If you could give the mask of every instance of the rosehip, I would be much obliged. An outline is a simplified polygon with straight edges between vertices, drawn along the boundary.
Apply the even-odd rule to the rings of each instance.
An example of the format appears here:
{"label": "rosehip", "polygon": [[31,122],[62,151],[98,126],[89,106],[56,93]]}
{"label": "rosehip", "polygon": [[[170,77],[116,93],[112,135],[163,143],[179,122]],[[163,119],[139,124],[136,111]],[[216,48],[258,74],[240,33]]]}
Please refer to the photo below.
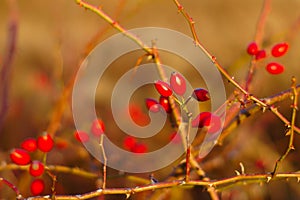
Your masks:
{"label": "rosehip", "polygon": [[91,127],[91,131],[93,134],[93,135],[97,137],[104,133],[105,129],[105,127],[104,123],[101,119],[98,119],[94,120]]}
{"label": "rosehip", "polygon": [[41,150],[43,152],[47,152],[51,151],[54,145],[54,142],[52,138],[49,134],[45,133],[43,135],[38,137],[37,140],[37,145],[40,151]]}
{"label": "rosehip", "polygon": [[208,133],[213,133],[211,134],[218,132],[220,130],[222,125],[221,120],[219,116],[213,114],[211,119],[210,124],[208,128]]}
{"label": "rosehip", "polygon": [[182,95],[186,92],[186,82],[183,76],[180,74],[176,72],[174,72],[171,74],[170,81],[170,85],[173,91],[179,95],[183,96]]}
{"label": "rosehip", "polygon": [[149,123],[148,119],[149,119],[148,117],[143,111],[139,105],[133,103],[129,105],[129,112],[130,116],[135,123],[141,126],[144,126],[148,124]]}
{"label": "rosehip", "polygon": [[201,102],[203,102],[209,100],[210,98],[208,91],[202,88],[199,88],[195,89],[192,95],[192,97]]}
{"label": "rosehip", "polygon": [[22,149],[29,151],[27,152],[32,152],[36,150],[37,148],[37,143],[35,138],[28,138],[24,140],[21,144],[21,148],[24,148]]}
{"label": "rosehip", "polygon": [[30,189],[31,189],[31,193],[34,195],[40,195],[43,191],[45,187],[44,181],[41,179],[36,179],[32,181]]}
{"label": "rosehip", "polygon": [[256,55],[258,51],[258,47],[256,43],[254,42],[253,42],[249,44],[247,48],[247,53],[250,55]]}
{"label": "rosehip", "polygon": [[221,121],[220,117],[216,115],[209,112],[202,112],[193,120],[192,121],[192,127],[194,127],[203,128],[204,126],[208,128],[208,133],[214,133],[220,130],[221,128]]}
{"label": "rosehip", "polygon": [[167,113],[170,113],[172,111],[169,101],[168,97],[160,96],[159,103],[164,109]]}
{"label": "rosehip", "polygon": [[266,69],[269,73],[274,75],[281,74],[284,70],[284,66],[276,62],[272,62],[268,64],[267,63]]}
{"label": "rosehip", "polygon": [[260,50],[256,53],[258,54],[255,54],[255,56],[256,60],[260,60],[266,57],[266,51],[264,50]]}
{"label": "rosehip", "polygon": [[90,138],[89,137],[89,136],[86,132],[82,131],[75,131],[74,135],[76,140],[78,140],[78,141],[83,143],[88,142]]}
{"label": "rosehip", "polygon": [[63,139],[56,139],[55,143],[55,147],[60,150],[66,149],[68,147],[69,143],[67,140]]}
{"label": "rosehip", "polygon": [[198,115],[197,116],[193,121],[192,119],[192,127],[204,128],[202,127],[206,126],[210,126],[209,125],[212,114],[209,112],[203,112]]}
{"label": "rosehip", "polygon": [[176,132],[171,133],[170,137],[170,141],[175,144],[177,144],[181,143],[181,138],[180,134],[175,131]]}
{"label": "rosehip", "polygon": [[160,111],[160,109],[159,102],[156,100],[151,98],[147,98],[146,101],[146,105],[149,111],[153,112],[155,113]]}
{"label": "rosehip", "polygon": [[287,51],[289,47],[288,43],[281,43],[274,45],[271,51],[271,54],[275,57],[279,57],[285,54]]}
{"label": "rosehip", "polygon": [[147,146],[145,144],[141,143],[136,143],[134,147],[132,148],[132,152],[135,153],[143,153],[147,152]]}
{"label": "rosehip", "polygon": [[128,136],[124,139],[123,144],[124,148],[131,151],[133,149],[137,142],[135,138],[131,136]]}
{"label": "rosehip", "polygon": [[26,150],[20,149],[15,149],[11,151],[10,156],[10,157],[12,161],[13,162],[18,165],[25,165],[29,164],[31,160],[30,156]]}
{"label": "rosehip", "polygon": [[30,164],[29,171],[30,174],[35,177],[42,175],[44,171],[44,164],[39,161],[36,160],[34,161]]}
{"label": "rosehip", "polygon": [[171,96],[173,92],[172,91],[168,83],[167,83],[159,80],[154,83],[156,84],[154,84],[156,89],[159,93],[160,94],[163,96],[167,97]]}

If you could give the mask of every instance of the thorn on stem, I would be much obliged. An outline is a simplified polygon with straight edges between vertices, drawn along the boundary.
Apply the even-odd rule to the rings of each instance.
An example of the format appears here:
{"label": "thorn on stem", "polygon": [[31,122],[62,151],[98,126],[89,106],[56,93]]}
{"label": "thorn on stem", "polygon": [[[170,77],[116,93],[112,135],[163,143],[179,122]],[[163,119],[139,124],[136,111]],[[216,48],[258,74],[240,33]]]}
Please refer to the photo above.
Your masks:
{"label": "thorn on stem", "polygon": [[180,12],[184,9],[182,5],[178,5],[178,11]]}

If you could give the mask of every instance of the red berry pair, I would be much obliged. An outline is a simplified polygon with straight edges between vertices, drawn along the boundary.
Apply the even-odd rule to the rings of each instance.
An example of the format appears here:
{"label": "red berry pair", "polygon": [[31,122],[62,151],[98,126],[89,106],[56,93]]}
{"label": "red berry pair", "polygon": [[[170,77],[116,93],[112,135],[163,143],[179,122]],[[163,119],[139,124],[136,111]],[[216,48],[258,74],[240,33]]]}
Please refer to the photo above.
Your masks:
{"label": "red berry pair", "polygon": [[123,144],[123,145],[125,149],[130,151],[134,153],[143,153],[147,152],[147,146],[143,143],[141,143],[137,142],[136,138],[135,138],[131,136],[128,136],[124,139]]}
{"label": "red berry pair", "polygon": [[[104,134],[105,129],[105,125],[103,121],[100,119],[96,119],[92,122],[91,127],[91,129],[90,129],[93,136],[98,137]],[[75,131],[74,134],[75,139],[79,141],[80,142],[85,143],[89,141],[90,140],[90,136],[87,132],[79,130],[77,131]]]}
{"label": "red berry pair", "polygon": [[161,81],[160,80],[155,82],[155,87],[160,94],[165,97],[168,97],[172,95],[174,91],[177,95],[183,96],[186,91],[186,82],[183,76],[177,72],[173,72],[171,75],[170,80],[170,86],[168,83]]}
{"label": "red berry pair", "polygon": [[10,156],[11,159],[15,164],[20,165],[26,165],[30,163],[31,159],[29,153],[29,152],[33,152],[37,150],[38,149],[43,152],[47,153],[47,152],[51,151],[54,145],[54,142],[52,138],[49,134],[46,133],[41,136],[38,137],[37,140],[33,138],[29,138],[24,140],[21,144],[21,148],[18,148],[11,151]]}
{"label": "red berry pair", "polygon": [[159,103],[157,100],[150,98],[148,98],[144,101],[146,101],[146,107],[147,107],[149,111],[154,112],[154,113],[159,112],[161,107],[160,107],[161,105],[163,109],[168,113],[172,112],[171,111],[171,108],[168,97],[162,96],[161,94],[159,101]]}
{"label": "red berry pair", "polygon": [[258,60],[262,59],[266,57],[266,51],[264,50],[259,50],[258,45],[255,43],[257,42],[253,42],[249,44],[247,48],[247,52],[250,56],[251,55],[255,56],[255,59]]}
{"label": "red berry pair", "polygon": [[29,169],[29,173],[34,177],[42,175],[44,171],[44,164],[39,161],[34,160],[34,161],[31,162],[31,160],[30,156],[26,150],[20,149],[15,149],[10,153],[10,157],[13,162],[18,165],[25,165],[30,164]]}
{"label": "red berry pair", "polygon": [[[265,50],[259,50],[257,44],[254,42],[253,42],[248,45],[247,51],[249,55],[255,55],[256,60],[258,60],[262,59],[266,57],[266,53]],[[289,47],[288,43],[278,43],[272,47],[271,54],[274,57],[280,57],[286,54],[287,51]],[[266,65],[266,69],[269,73],[274,75],[279,74],[281,74],[284,70],[284,66],[276,62],[271,62]]]}
{"label": "red berry pair", "polygon": [[210,112],[202,112],[193,120],[192,121],[192,127],[196,127],[201,128],[205,127],[208,128],[208,133],[212,133],[211,134],[218,132],[221,128],[222,125],[220,117]]}
{"label": "red berry pair", "polygon": [[21,147],[29,152],[33,152],[37,150],[38,149],[41,151],[46,153],[47,152],[51,151],[54,145],[54,142],[52,138],[49,134],[45,133],[44,134],[38,137],[37,139],[33,138],[28,138],[24,140],[21,144]]}

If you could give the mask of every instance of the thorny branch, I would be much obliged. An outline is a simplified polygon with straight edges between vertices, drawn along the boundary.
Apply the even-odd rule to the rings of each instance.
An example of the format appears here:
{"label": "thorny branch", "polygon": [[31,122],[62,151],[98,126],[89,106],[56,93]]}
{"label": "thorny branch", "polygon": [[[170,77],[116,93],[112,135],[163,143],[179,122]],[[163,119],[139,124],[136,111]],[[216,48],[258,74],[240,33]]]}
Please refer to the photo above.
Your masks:
{"label": "thorny branch", "polygon": [[1,81],[0,90],[0,96],[1,100],[0,109],[0,130],[1,132],[8,107],[9,85],[10,75],[16,48],[16,44],[18,28],[18,16],[17,12],[16,3],[14,0],[10,0],[9,2],[10,8],[10,15],[8,27],[8,33],[7,44],[5,52],[5,57],[4,55],[2,66],[0,70],[0,83]]}
{"label": "thorny branch", "polygon": [[[277,173],[273,178],[271,174],[243,174],[237,175],[233,177],[228,178],[214,181],[200,181],[202,180],[196,181],[192,180],[188,182],[177,180],[170,182],[160,182],[156,184],[147,185],[130,188],[115,188],[99,189],[92,192],[74,196],[75,195],[57,195],[55,200],[68,200],[89,199],[103,195],[120,194],[124,194],[128,198],[133,194],[148,191],[158,190],[161,189],[175,187],[179,188],[189,186],[203,186],[208,190],[212,188],[215,190],[222,190],[222,188],[235,186],[239,184],[256,183],[261,183],[263,182],[268,183],[272,181],[279,180],[283,180],[289,178],[295,178],[299,183],[300,175],[297,171],[292,173]],[[30,200],[49,200],[51,199],[48,195],[43,197],[31,197]]]}
{"label": "thorny branch", "polygon": [[292,117],[290,126],[287,128],[289,129],[287,133],[288,136],[289,134],[289,142],[288,147],[283,155],[277,160],[273,171],[272,173],[273,177],[276,173],[280,162],[284,160],[289,153],[291,151],[295,149],[294,146],[294,135],[295,127],[296,115],[298,108],[298,92],[296,88],[296,79],[294,76],[292,79],[292,83],[291,87],[293,94],[293,102],[291,106],[292,110]]}
{"label": "thorny branch", "polygon": [[[289,128],[289,135],[290,137],[289,146],[286,152],[277,162],[273,174],[239,174],[233,177],[215,181],[207,179],[199,180],[195,181],[191,180],[187,177],[185,181],[177,180],[170,182],[160,182],[155,184],[140,186],[132,188],[106,188],[106,164],[103,168],[103,180],[104,178],[103,188],[89,193],[76,195],[58,195],[54,199],[88,199],[106,194],[124,194],[127,198],[132,194],[146,191],[150,191],[173,187],[198,186],[202,186],[208,190],[213,199],[219,199],[215,192],[225,187],[254,182],[258,183],[291,178],[296,178],[299,183],[300,177],[299,172],[287,173],[275,173],[277,169],[277,164],[286,157],[293,148],[294,131],[299,133],[299,128],[295,126],[295,122],[297,109],[299,85],[296,86],[294,79],[290,90],[284,92],[269,98],[260,99],[248,93],[248,88],[244,89],[241,85],[234,80],[218,62],[215,57],[208,52],[199,41],[195,29],[194,22],[178,1],[174,0],[179,10],[188,22],[195,41],[196,45],[203,50],[227,80],[243,93],[247,99],[256,103],[245,109],[245,113],[253,114],[262,109],[261,108],[270,110],[286,124]],[[116,29],[139,45],[148,55],[152,55],[163,80],[166,80],[163,70],[159,68],[161,62],[157,52],[157,49],[146,45],[138,38],[129,32],[98,7],[93,6],[80,0],[75,0],[78,4],[96,13]],[[293,95],[292,114],[292,120],[290,122],[278,112],[277,108],[272,106],[275,103],[283,100]],[[46,166],[47,170],[69,173],[90,178],[97,178],[98,175],[80,170],[75,168],[70,168],[63,166]],[[256,39],[260,41],[264,24],[269,8],[270,0],[265,0],[265,8],[258,25]],[[8,63],[4,59],[4,64],[1,73],[1,78],[7,76],[9,68],[5,71],[5,66],[10,66],[14,50],[14,43],[9,49],[11,53],[8,56]],[[48,131],[53,135],[58,127],[58,117],[54,114],[52,126],[48,127]],[[0,171],[14,169],[28,170],[28,166],[5,165]],[[70,89],[72,87],[73,79],[68,86],[61,101],[62,105],[64,105],[69,95]],[[200,170],[199,174],[204,174],[197,162],[191,155],[191,165]],[[30,200],[47,199],[52,199],[48,196],[42,197],[31,197]],[[230,130],[236,127],[239,123],[231,123],[226,129]],[[12,186],[7,182],[8,186],[15,190],[16,194],[20,197],[20,193]],[[3,109],[1,109],[0,118],[0,129],[2,123]],[[58,110],[57,115],[61,115],[65,107],[61,106],[62,110]],[[180,123],[180,115],[176,115],[179,117],[176,121]],[[173,112],[177,110],[173,105]],[[5,182],[3,178],[0,178],[0,181]],[[14,27],[16,35],[16,23]],[[104,150],[102,146],[103,154],[105,156]],[[242,120],[239,117],[239,122]]]}
{"label": "thorny branch", "polygon": [[[257,27],[256,29],[255,40],[254,40],[258,46],[261,46],[263,40],[264,30],[266,22],[267,17],[270,12],[271,8],[271,0],[265,0],[264,3],[260,17],[258,21]],[[248,91],[249,91],[249,87],[251,83],[255,72],[257,61],[255,58],[255,56],[253,56],[251,60],[249,69],[246,80],[245,86],[245,90]]]}

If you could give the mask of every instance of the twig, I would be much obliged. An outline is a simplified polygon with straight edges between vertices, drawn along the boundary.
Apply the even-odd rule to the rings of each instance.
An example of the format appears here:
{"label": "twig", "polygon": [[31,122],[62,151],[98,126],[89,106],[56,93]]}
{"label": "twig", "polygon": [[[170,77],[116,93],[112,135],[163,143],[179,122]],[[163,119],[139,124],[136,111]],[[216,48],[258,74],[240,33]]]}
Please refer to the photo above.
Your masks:
{"label": "twig", "polygon": [[[189,143],[189,131],[190,130],[186,131],[185,126],[180,126],[180,123],[185,123],[181,121],[181,115],[179,110],[177,106],[176,105],[175,100],[173,96],[171,96],[169,97],[169,101],[172,111],[172,113],[175,119],[177,127],[182,127],[179,131],[182,141],[184,148],[186,151],[186,176],[185,178],[188,183],[189,180],[190,168],[191,162],[189,162],[195,158],[191,158],[191,146]],[[167,76],[166,78],[165,72],[162,67],[161,61],[156,47],[154,45],[153,49],[154,57],[154,61],[156,64],[158,71],[159,74],[163,81],[167,81]],[[190,127],[190,119],[189,122],[188,126]]]}
{"label": "twig", "polygon": [[[86,46],[86,48],[85,52],[88,53],[93,49],[99,40],[104,34],[107,31],[112,27],[108,24],[106,26],[102,27],[98,31],[90,40]],[[117,19],[125,5],[127,0],[120,0],[120,2],[115,11],[113,15],[114,18]]]}
{"label": "twig", "polygon": [[[264,34],[264,29],[266,22],[267,17],[270,12],[270,10],[271,0],[265,0],[258,22],[256,30],[255,39],[256,44],[260,47],[262,43],[262,39]],[[251,61],[249,69],[246,80],[245,86],[245,90],[249,92],[249,88],[252,81],[256,66],[257,61],[256,60],[254,56]]]}
{"label": "twig", "polygon": [[289,153],[290,151],[295,149],[294,146],[294,133],[296,117],[297,112],[298,108],[297,103],[298,105],[298,92],[296,88],[296,78],[294,77],[292,77],[292,83],[291,88],[293,92],[293,104],[291,105],[292,109],[292,116],[291,123],[290,127],[287,128],[291,129],[288,131],[289,138],[289,142],[288,147],[285,152],[276,162],[274,169],[272,173],[273,177],[276,174],[278,167],[281,161],[283,161]]}
{"label": "twig", "polygon": [[194,40],[196,46],[200,48],[207,56],[225,78],[238,89],[246,96],[248,100],[251,100],[262,107],[268,107],[268,105],[261,100],[254,96],[250,94],[238,83],[232,78],[217,60],[216,57],[209,53],[207,49],[201,44],[196,33],[194,23],[195,25],[195,23],[192,18],[188,15],[188,13],[184,11],[184,7],[176,0],[173,0],[177,7],[179,11],[184,17],[188,23],[190,27]]}
{"label": "twig", "polygon": [[52,184],[51,189],[52,195],[51,195],[53,200],[54,199],[55,199],[56,194],[55,187],[56,189],[55,185],[56,186],[57,179],[56,175],[53,174],[49,171],[47,171],[48,176],[52,179]]}
{"label": "twig", "polygon": [[106,169],[107,163],[107,159],[105,151],[103,144],[104,134],[102,134],[100,138],[100,142],[99,144],[102,152],[103,160],[103,182],[102,189],[105,189],[106,187],[107,173]]}
{"label": "twig", "polygon": [[149,54],[152,55],[152,51],[150,47],[149,47],[145,44],[138,38],[136,36],[129,32],[124,28],[117,22],[114,20],[99,7],[94,6],[81,0],[75,0],[79,5],[89,10],[90,10],[98,15],[107,22],[113,27],[120,32],[130,39],[134,41],[137,44],[145,51]]}
{"label": "twig", "polygon": [[255,42],[260,46],[263,40],[264,31],[265,23],[266,25],[266,20],[270,12],[271,8],[271,0],[264,0],[264,4],[259,18],[256,30],[255,38]]}
{"label": "twig", "polygon": [[[49,171],[54,172],[64,173],[71,174],[87,178],[95,179],[99,177],[100,176],[94,173],[88,172],[78,168],[72,168],[67,166],[55,165],[48,165],[44,167],[46,168],[45,169]],[[30,165],[22,166],[14,164],[6,164],[4,165],[0,165],[0,171],[15,170],[19,170],[28,171]]]}
{"label": "twig", "polygon": [[3,126],[5,117],[8,109],[9,84],[9,78],[14,57],[15,53],[17,36],[18,28],[18,19],[17,8],[15,0],[9,0],[10,12],[10,17],[8,27],[8,33],[7,44],[5,52],[6,52],[4,57],[2,67],[0,73],[0,83],[1,81],[0,90],[1,103],[0,108],[0,133]]}
{"label": "twig", "polygon": [[[239,185],[237,184],[258,183],[268,183],[272,181],[285,179],[290,178],[295,178],[298,182],[300,179],[300,173],[295,172],[293,173],[280,173],[276,174],[273,178],[270,174],[243,174],[224,179],[213,181],[208,181],[198,180],[196,181],[192,180],[187,183],[184,181],[179,181],[179,180],[168,182],[160,182],[156,184],[153,184],[131,188],[113,188],[99,189],[92,192],[79,195],[57,195],[55,200],[72,200],[85,199],[89,199],[103,195],[122,194],[129,196],[132,194],[155,190],[168,188],[175,187],[180,188],[184,188],[187,186],[202,186],[208,189],[207,190],[211,189],[216,190],[221,190],[225,187],[231,187]],[[43,197],[30,197],[30,200],[49,200],[50,198],[48,195]]]}
{"label": "twig", "polygon": [[[230,134],[232,130],[233,130],[247,119],[248,117],[253,115],[261,110],[261,108],[255,104],[245,109],[240,110],[238,114],[232,117],[231,121],[228,121],[226,125],[225,123],[224,126],[222,133],[218,139],[218,144],[221,145],[226,137]],[[287,126],[291,126],[289,120],[282,115],[274,105],[273,107],[274,104],[280,102],[289,98],[293,95],[293,91],[291,88],[289,89],[281,92],[269,97],[263,99],[269,106],[270,104],[270,108],[275,115]],[[299,134],[300,134],[300,128],[296,126],[294,126],[294,131]],[[298,93],[300,90],[300,85],[297,85],[296,89]]]}
{"label": "twig", "polygon": [[16,194],[16,199],[23,199],[23,198],[18,188],[13,184],[7,180],[1,177],[0,178],[0,182],[4,183],[6,185],[13,190]]}

